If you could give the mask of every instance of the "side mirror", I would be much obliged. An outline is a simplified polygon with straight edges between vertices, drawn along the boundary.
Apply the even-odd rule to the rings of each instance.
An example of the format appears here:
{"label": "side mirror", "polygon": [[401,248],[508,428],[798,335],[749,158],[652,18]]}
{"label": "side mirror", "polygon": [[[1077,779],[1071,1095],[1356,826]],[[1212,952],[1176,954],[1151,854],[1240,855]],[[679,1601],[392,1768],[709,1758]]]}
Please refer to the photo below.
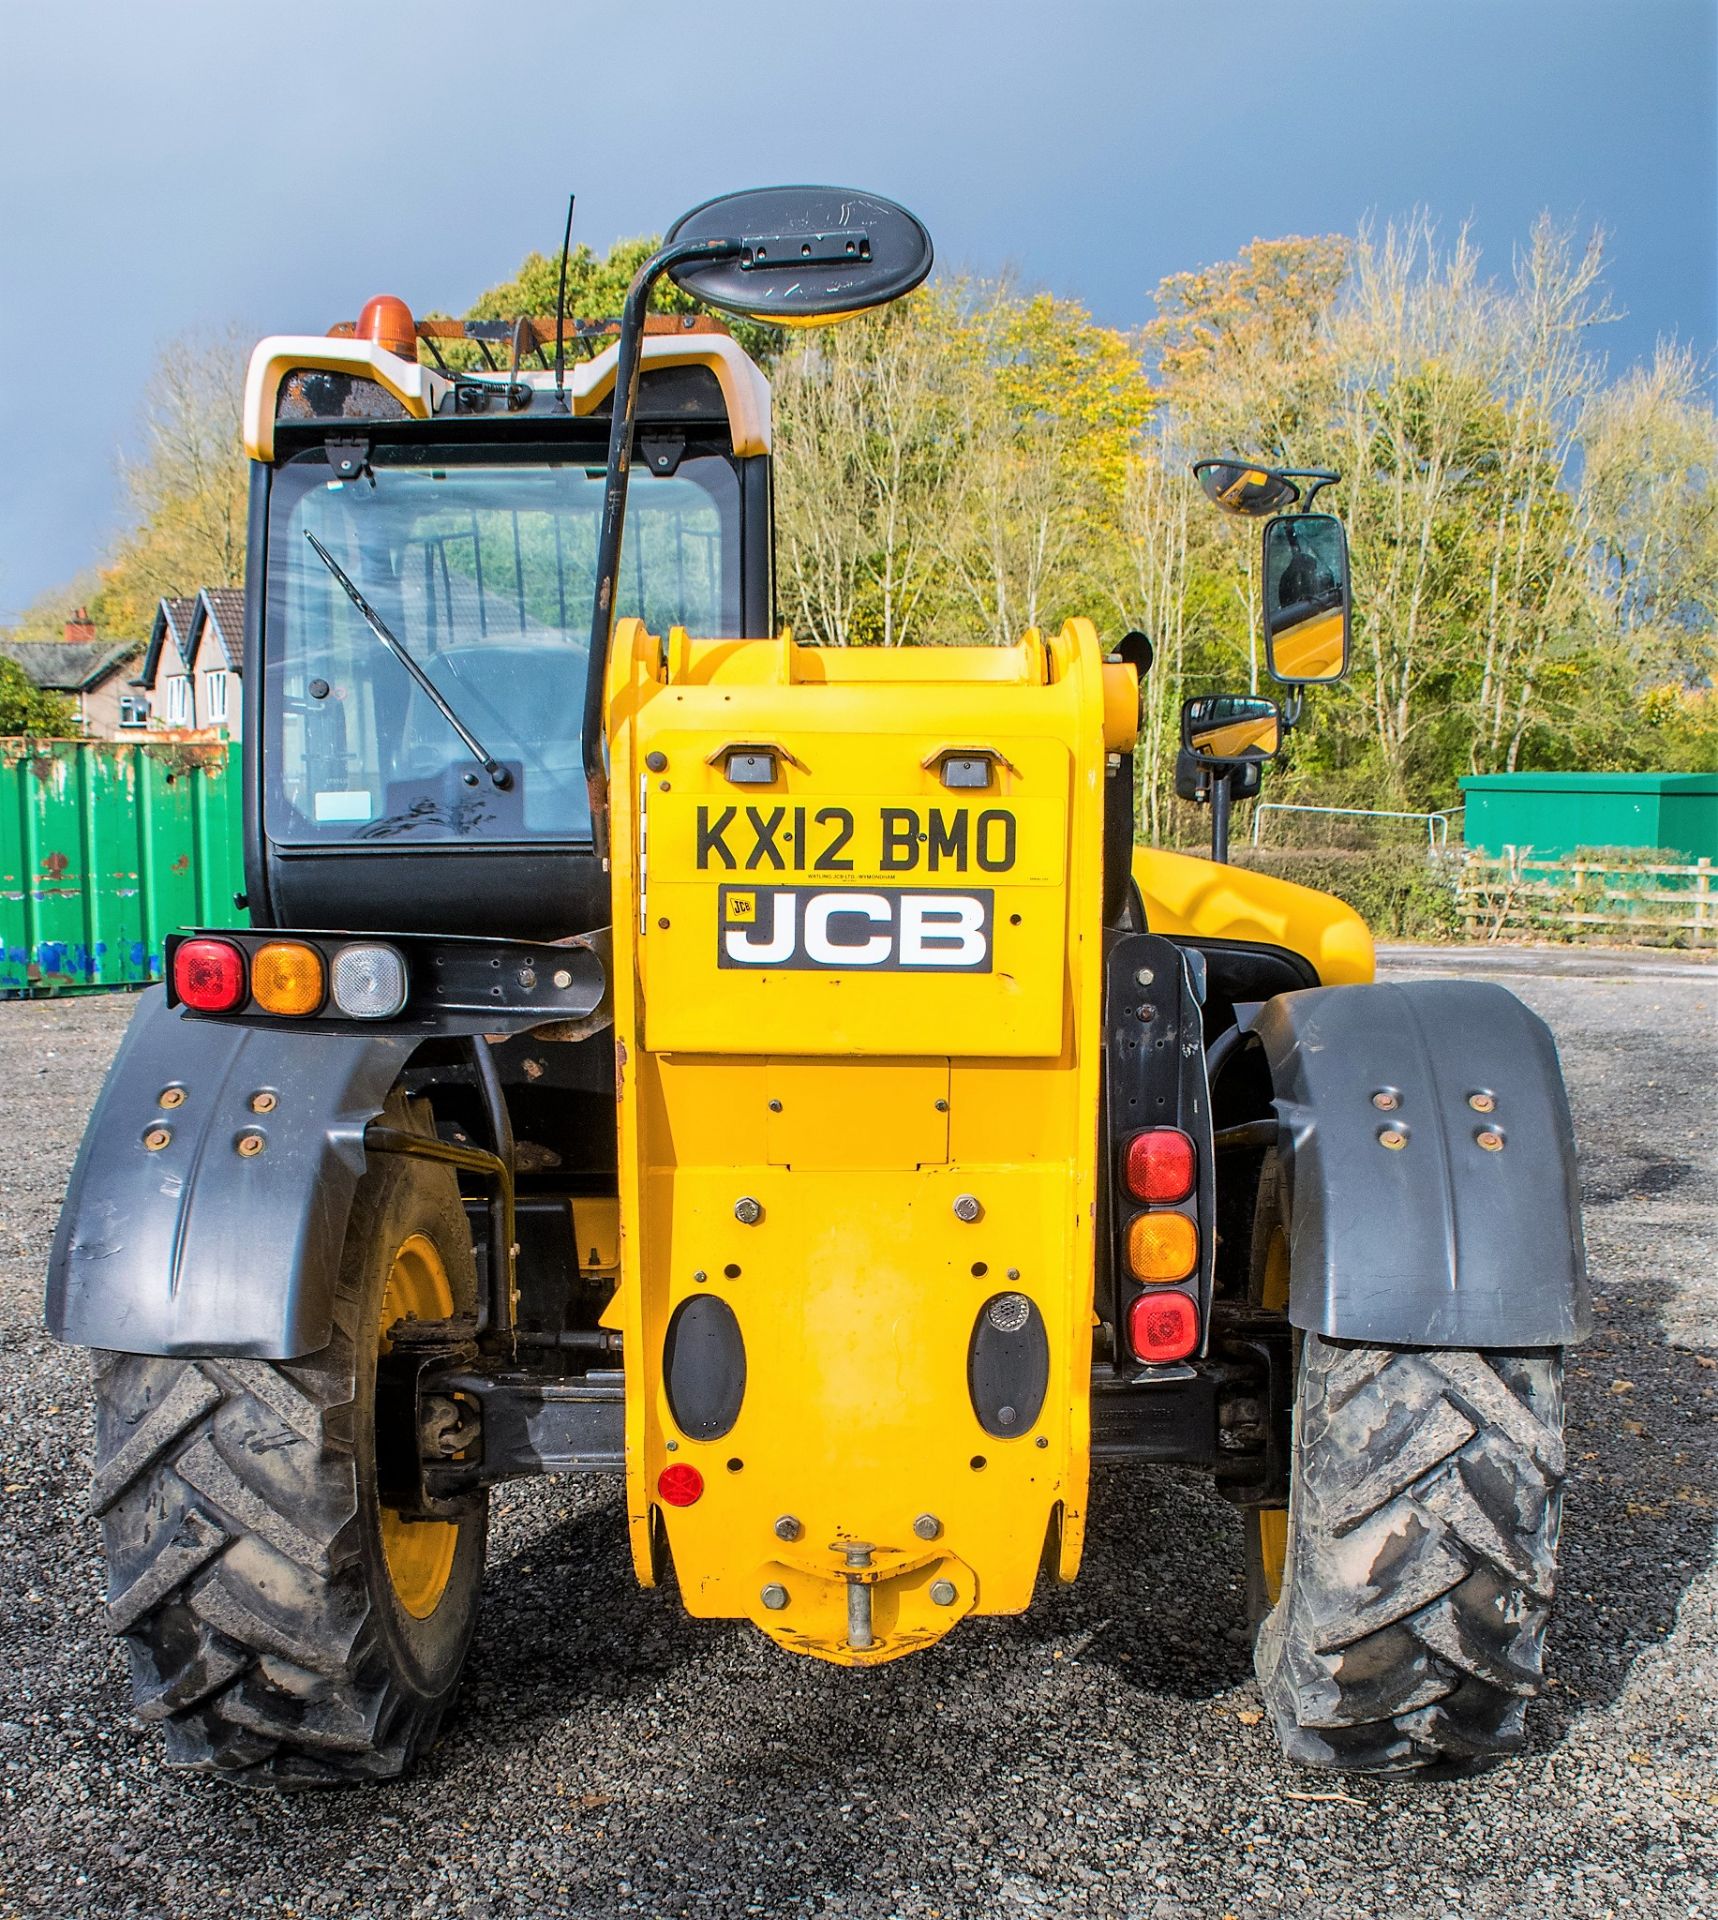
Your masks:
{"label": "side mirror", "polygon": [[1347,675],[1350,629],[1350,580],[1346,535],[1341,521],[1331,514],[1303,513],[1272,518],[1265,526],[1263,544],[1263,623],[1267,672],[1280,683],[1297,686],[1333,682]]}
{"label": "side mirror", "polygon": [[696,241],[737,240],[734,254],[669,266],[669,276],[685,291],[711,306],[763,322],[792,324],[831,320],[886,304],[922,284],[935,257],[927,230],[910,211],[877,196],[834,187],[792,186],[748,190],[711,200],[683,215],[666,235],[665,249]]}
{"label": "side mirror", "polygon": [[1262,762],[1276,757],[1281,747],[1282,717],[1277,703],[1268,697],[1245,695],[1205,695],[1184,700],[1181,717],[1182,746],[1195,765],[1220,769]]}
{"label": "side mirror", "polygon": [[1283,474],[1262,464],[1230,458],[1205,458],[1194,463],[1193,471],[1207,497],[1222,510],[1242,517],[1259,518],[1284,510],[1299,498],[1299,489]]}

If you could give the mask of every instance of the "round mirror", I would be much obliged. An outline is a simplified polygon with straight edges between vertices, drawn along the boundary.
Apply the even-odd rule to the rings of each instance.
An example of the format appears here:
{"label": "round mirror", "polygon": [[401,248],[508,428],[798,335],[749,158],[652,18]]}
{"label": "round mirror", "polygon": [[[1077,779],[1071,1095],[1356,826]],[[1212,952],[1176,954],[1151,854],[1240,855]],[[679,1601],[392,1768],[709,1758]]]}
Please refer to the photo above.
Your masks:
{"label": "round mirror", "polygon": [[1244,517],[1263,518],[1293,504],[1299,498],[1299,489],[1280,473],[1259,463],[1226,457],[1200,459],[1192,469],[1208,498],[1222,510]]}
{"label": "round mirror", "polygon": [[914,215],[890,200],[848,189],[823,186],[786,186],[748,190],[711,200],[683,215],[669,231],[664,244],[720,239],[740,242],[735,256],[675,266],[669,271],[676,284],[710,306],[766,322],[791,323],[831,319],[886,304],[922,284],[935,258],[929,233]]}

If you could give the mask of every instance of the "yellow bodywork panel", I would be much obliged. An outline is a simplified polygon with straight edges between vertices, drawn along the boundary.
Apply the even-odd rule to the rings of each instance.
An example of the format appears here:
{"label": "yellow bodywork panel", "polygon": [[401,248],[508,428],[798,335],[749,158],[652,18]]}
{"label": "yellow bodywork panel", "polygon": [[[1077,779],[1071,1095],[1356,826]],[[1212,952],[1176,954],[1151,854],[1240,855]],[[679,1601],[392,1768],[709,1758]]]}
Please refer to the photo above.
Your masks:
{"label": "yellow bodywork panel", "polygon": [[[1005,649],[819,650],[777,640],[704,642],[619,624],[608,686],[620,1160],[620,1288],[605,1321],[625,1332],[629,1522],[638,1576],[653,1585],[665,1546],[692,1614],[750,1619],[784,1646],[850,1665],[886,1660],[938,1639],[962,1616],[1023,1610],[1045,1561],[1070,1580],[1080,1559],[1087,1492],[1101,979],[1102,794],[1106,754],[1132,745],[1133,670],[1105,664],[1087,622]],[[686,1355],[668,1350],[711,1299],[724,1303],[743,1343],[743,1391],[720,1433],[678,1419],[670,1388]],[[968,1368],[979,1323],[994,1307],[1001,1324],[1035,1312],[1049,1353],[1040,1399],[979,1416]],[[703,1481],[690,1505],[664,1499],[659,1476],[690,1465]]]}
{"label": "yellow bodywork panel", "polygon": [[1375,974],[1374,942],[1362,917],[1343,902],[1321,892],[1248,869],[1154,848],[1135,848],[1132,865],[1151,931],[1173,938],[1183,936],[1261,943],[1284,948],[1309,960],[1323,985],[1370,982]]}
{"label": "yellow bodywork panel", "polygon": [[1272,637],[1272,655],[1276,670],[1293,679],[1316,682],[1336,679],[1341,676],[1345,622],[1342,607],[1313,613],[1290,626],[1277,628]]}

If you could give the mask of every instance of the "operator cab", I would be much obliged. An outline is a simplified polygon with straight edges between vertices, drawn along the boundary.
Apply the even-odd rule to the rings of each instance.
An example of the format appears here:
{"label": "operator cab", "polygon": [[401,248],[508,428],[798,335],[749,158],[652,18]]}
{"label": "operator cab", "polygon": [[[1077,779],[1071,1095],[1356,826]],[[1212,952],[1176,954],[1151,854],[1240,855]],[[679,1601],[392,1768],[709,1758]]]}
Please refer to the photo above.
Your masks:
{"label": "operator cab", "polygon": [[[268,339],[257,349],[247,390],[246,430],[253,463],[250,574],[265,590],[252,596],[246,739],[248,897],[254,923],[367,930],[448,931],[552,940],[607,924],[608,891],[594,847],[581,741],[616,352],[577,363],[559,389],[548,371],[511,369],[504,384],[480,374],[436,373],[409,357],[398,302],[386,302],[390,338]],[[653,630],[728,639],[771,630],[768,394],[762,375],[725,333],[701,323],[644,341],[634,475],[616,598],[618,614],[641,616]],[[460,322],[419,326],[433,350]]]}

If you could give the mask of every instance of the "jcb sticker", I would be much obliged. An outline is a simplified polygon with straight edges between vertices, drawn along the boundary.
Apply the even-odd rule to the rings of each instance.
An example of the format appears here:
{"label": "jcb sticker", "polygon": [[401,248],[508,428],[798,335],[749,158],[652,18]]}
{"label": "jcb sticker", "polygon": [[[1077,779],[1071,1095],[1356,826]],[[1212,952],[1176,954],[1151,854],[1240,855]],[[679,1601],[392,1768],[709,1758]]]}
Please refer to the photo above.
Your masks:
{"label": "jcb sticker", "polygon": [[1019,833],[1016,813],[1003,808],[885,806],[859,816],[846,806],[698,805],[696,812],[695,866],[700,870],[833,873],[1010,872],[1016,867]]}
{"label": "jcb sticker", "polygon": [[723,968],[820,970],[991,972],[993,894],[989,890],[957,893],[894,889],[821,891],[801,888],[721,888],[717,964]]}

